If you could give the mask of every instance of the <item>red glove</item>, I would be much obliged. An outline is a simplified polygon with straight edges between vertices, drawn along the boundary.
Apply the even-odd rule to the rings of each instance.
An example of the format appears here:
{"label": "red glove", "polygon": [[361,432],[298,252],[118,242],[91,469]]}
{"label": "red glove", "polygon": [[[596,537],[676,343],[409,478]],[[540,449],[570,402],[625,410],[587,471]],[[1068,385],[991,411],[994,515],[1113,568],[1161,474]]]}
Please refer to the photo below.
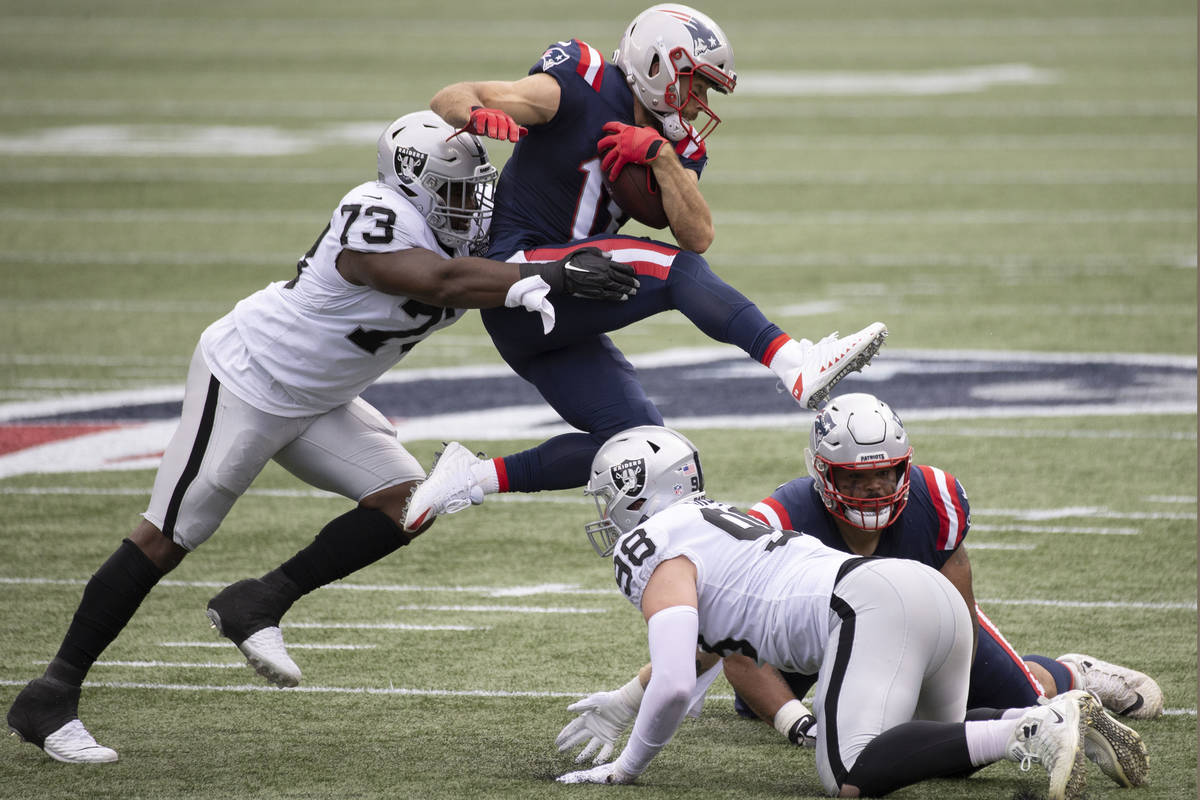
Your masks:
{"label": "red glove", "polygon": [[473,106],[468,121],[463,127],[456,131],[454,135],[464,132],[468,132],[496,139],[515,142],[528,133],[528,128],[518,125],[514,119],[502,110],[477,106]]}
{"label": "red glove", "polygon": [[609,181],[615,181],[625,165],[631,163],[647,165],[657,158],[667,141],[652,128],[625,124],[620,122],[611,121],[604,124],[603,130],[611,134],[598,141],[598,151],[603,155],[602,168],[607,171]]}

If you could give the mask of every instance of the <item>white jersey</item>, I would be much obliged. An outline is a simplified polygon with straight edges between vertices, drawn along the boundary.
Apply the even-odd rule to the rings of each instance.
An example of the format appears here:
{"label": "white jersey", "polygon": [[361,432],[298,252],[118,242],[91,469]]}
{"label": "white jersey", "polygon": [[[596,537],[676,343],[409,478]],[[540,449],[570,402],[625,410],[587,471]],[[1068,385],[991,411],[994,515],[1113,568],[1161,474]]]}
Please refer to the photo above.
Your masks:
{"label": "white jersey", "polygon": [[668,507],[619,539],[613,554],[617,585],[639,609],[646,585],[659,562],[682,555],[696,565],[700,647],[723,655],[736,651],[784,670],[809,674],[818,672],[835,618],[831,618],[830,600],[840,565],[854,556],[828,548],[813,537],[791,531],[775,531],[725,503],[699,498]]}
{"label": "white jersey", "polygon": [[296,279],[274,283],[240,301],[230,313],[213,323],[201,336],[201,348],[208,367],[217,379],[243,400],[268,413],[288,417],[317,415],[348,403],[404,357],[408,350],[432,333],[457,321],[465,312],[460,309],[445,309],[347,282],[336,269],[336,259],[343,249],[374,253],[421,247],[448,258],[417,208],[388,186],[375,181],[356,186],[339,202],[323,235],[300,263]]}

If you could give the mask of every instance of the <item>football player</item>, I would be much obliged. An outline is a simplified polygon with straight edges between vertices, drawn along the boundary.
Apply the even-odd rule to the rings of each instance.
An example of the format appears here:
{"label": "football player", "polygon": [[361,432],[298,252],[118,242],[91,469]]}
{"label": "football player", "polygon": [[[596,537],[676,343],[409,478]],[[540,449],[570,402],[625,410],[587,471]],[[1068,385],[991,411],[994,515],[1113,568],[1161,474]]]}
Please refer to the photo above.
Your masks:
{"label": "football player", "polygon": [[[974,601],[971,570],[963,541],[969,528],[969,504],[960,482],[938,468],[912,464],[912,451],[905,428],[889,406],[870,394],[858,393],[839,396],[826,404],[812,424],[806,456],[810,477],[798,478],[778,488],[771,496],[753,506],[747,515],[777,530],[801,530],[832,548],[853,555],[911,559],[935,568],[956,587],[972,613],[973,654],[967,703],[969,709],[1026,707],[1074,689],[1087,689],[1111,711],[1140,719],[1162,714],[1162,694],[1156,682],[1144,673],[1081,655],[1019,657]],[[735,706],[740,714],[769,721],[794,744],[811,746],[815,720],[801,700],[818,680],[816,674],[782,673],[736,653],[724,657],[724,672],[736,691]],[[581,714],[559,736],[563,750],[587,741],[580,758],[606,759],[615,741],[634,719],[640,695],[651,673],[645,666],[637,678],[615,693],[601,693],[570,707]],[[1113,779],[1127,785],[1118,773]]]}
{"label": "football player", "polygon": [[[967,708],[1025,706],[1073,689],[1089,690],[1111,711],[1135,718],[1152,718],[1162,714],[1163,700],[1158,683],[1143,673],[1081,654],[1067,654],[1055,659],[1040,655],[1019,656],[975,602],[971,567],[964,541],[970,526],[970,511],[966,491],[954,476],[936,467],[912,464],[912,448],[900,419],[886,403],[867,393],[841,395],[827,403],[814,421],[805,455],[809,475],[789,481],[747,512],[773,528],[804,531],[833,548],[857,555],[912,559],[936,568],[958,589],[971,612],[976,642]],[[786,674],[792,692],[769,700],[764,696],[750,697],[773,683],[755,684],[746,697],[764,719],[774,720],[778,702],[805,696],[816,677]],[[731,678],[750,665],[725,663]]]}
{"label": "football player", "polygon": [[[478,459],[458,443],[451,443],[413,497],[405,527],[414,528],[439,514],[456,512],[498,491],[526,492],[583,486],[593,454],[608,437],[632,426],[661,423],[663,418],[638,381],[635,371],[606,334],[654,314],[677,309],[708,337],[737,346],[775,372],[800,404],[814,408],[844,374],[865,366],[886,338],[886,326],[877,322],[845,339],[833,334],[815,343],[792,339],[737,290],[718,277],[700,255],[714,238],[711,214],[697,181],[707,161],[705,138],[720,120],[709,106],[710,93],[733,93],[736,83],[733,50],[723,30],[707,16],[684,5],[664,4],[645,10],[628,25],[611,62],[589,44],[576,38],[552,44],[521,80],[456,83],[435,94],[430,107],[450,123],[481,135],[517,142],[498,183],[490,258],[519,261],[557,257],[583,246],[594,246],[634,265],[642,282],[637,296],[626,303],[601,307],[566,301],[558,304],[560,322],[548,337],[519,316],[499,309],[483,313],[484,323],[500,354],[518,375],[533,384],[558,414],[580,432],[555,437],[529,450],[494,459]],[[629,163],[648,165],[662,190],[664,208],[679,246],[615,234],[626,219],[603,185]]]}
{"label": "football player", "polygon": [[472,255],[485,247],[491,219],[496,173],[481,142],[473,134],[458,133],[430,111],[403,116],[387,127],[378,141],[378,179],[356,186],[340,199],[312,248],[299,260],[296,276],[250,295],[204,331],[190,363],[179,427],[164,452],[145,517],[91,578],[59,650],[44,672],[19,692],[6,717],[11,731],[61,762],[78,763],[116,762],[118,753],[97,743],[78,718],[81,683],[94,662],[123,629],[157,581],[210,536],[268,461],[273,459],[306,482],[354,500],[358,506],[328,523],[309,546],[260,579],[240,581],[220,593],[209,603],[208,616],[262,674],[280,686],[296,685],[301,673],[285,651],[278,621],[296,599],[408,544],[417,532],[401,528],[408,496],[425,472],[399,441],[390,423],[357,395],[429,335],[456,322],[468,308],[510,303],[552,317],[548,295],[621,300],[637,290],[633,271],[592,249],[546,263],[506,264]]}
{"label": "football player", "polygon": [[818,776],[830,796],[879,796],[928,778],[965,775],[982,766],[1008,758],[1026,769],[1036,761],[1048,771],[1050,799],[1082,798],[1087,779],[1085,752],[1138,783],[1143,781],[1149,758],[1138,734],[1107,715],[1091,694],[1080,690],[1065,693],[1043,706],[966,713],[972,642],[971,616],[957,589],[934,568],[909,559],[856,556],[824,546],[812,536],[770,527],[728,505],[707,499],[698,455],[690,440],[664,427],[644,426],[614,436],[596,454],[586,492],[595,498],[601,518],[586,528],[596,552],[612,558],[617,586],[646,618],[652,669],[627,745],[613,762],[559,776],[560,783],[632,783],[670,740],[687,711],[696,687],[696,647],[722,655],[735,652],[788,671],[817,675],[815,741]]}

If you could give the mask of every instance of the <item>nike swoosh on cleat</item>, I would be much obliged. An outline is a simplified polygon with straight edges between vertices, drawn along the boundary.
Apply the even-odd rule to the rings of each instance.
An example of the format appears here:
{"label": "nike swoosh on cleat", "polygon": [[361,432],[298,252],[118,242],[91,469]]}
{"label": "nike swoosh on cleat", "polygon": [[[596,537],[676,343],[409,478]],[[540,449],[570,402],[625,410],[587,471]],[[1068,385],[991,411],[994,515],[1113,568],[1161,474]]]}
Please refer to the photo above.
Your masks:
{"label": "nike swoosh on cleat", "polygon": [[1050,710],[1054,715],[1057,719],[1057,723],[1061,723],[1065,722],[1065,718],[1054,709],[1051,708]]}
{"label": "nike swoosh on cleat", "polygon": [[1121,715],[1127,715],[1134,711],[1135,711],[1142,707],[1144,703],[1144,697],[1139,693],[1135,693],[1137,698],[1135,702],[1123,710],[1117,712]]}

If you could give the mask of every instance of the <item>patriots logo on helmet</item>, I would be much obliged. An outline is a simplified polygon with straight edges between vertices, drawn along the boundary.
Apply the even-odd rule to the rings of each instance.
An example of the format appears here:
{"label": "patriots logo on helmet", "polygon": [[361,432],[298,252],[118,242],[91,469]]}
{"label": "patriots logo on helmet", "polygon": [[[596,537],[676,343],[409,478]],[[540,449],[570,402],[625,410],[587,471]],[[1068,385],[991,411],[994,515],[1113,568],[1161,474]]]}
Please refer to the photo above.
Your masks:
{"label": "patriots logo on helmet", "polygon": [[413,148],[401,147],[395,149],[395,168],[398,175],[410,174],[415,176],[419,176],[425,165],[428,158],[427,154]]}
{"label": "patriots logo on helmet", "polygon": [[722,42],[715,32],[695,17],[689,17],[683,25],[693,38],[695,56],[699,56],[722,46]]}
{"label": "patriots logo on helmet", "polygon": [[645,486],[646,475],[645,460],[640,458],[627,460],[611,468],[611,473],[614,483],[619,490],[630,496],[636,496],[642,492]]}
{"label": "patriots logo on helmet", "polygon": [[832,416],[827,410],[818,415],[814,422],[814,430],[821,439],[825,437],[837,426]]}

